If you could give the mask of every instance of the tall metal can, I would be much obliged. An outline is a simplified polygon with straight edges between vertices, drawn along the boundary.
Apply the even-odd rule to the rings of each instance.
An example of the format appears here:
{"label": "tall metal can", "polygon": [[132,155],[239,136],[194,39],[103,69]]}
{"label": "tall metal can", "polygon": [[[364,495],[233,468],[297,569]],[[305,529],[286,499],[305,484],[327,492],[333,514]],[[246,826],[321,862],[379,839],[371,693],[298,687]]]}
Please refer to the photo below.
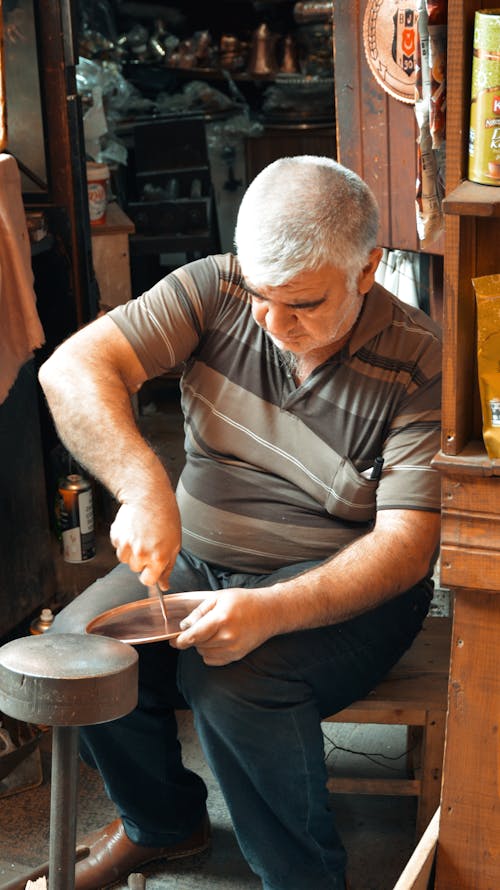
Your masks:
{"label": "tall metal can", "polygon": [[79,563],[92,559],[96,552],[95,543],[94,520],[92,490],[90,482],[78,474],[70,474],[61,483],[58,490],[59,506],[59,521],[61,533],[63,558],[70,563]]}
{"label": "tall metal can", "polygon": [[500,8],[479,10],[475,12],[470,118],[468,179],[478,183],[500,186]]}

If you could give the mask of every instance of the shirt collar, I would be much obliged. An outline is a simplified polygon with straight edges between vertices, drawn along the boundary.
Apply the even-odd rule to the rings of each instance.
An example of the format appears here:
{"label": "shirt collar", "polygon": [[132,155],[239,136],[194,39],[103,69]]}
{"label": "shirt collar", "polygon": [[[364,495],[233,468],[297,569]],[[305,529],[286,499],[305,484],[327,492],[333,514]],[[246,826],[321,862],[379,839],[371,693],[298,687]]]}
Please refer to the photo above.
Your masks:
{"label": "shirt collar", "polygon": [[354,355],[357,351],[375,336],[391,324],[393,317],[393,297],[387,290],[376,282],[366,296],[359,316],[351,337],[346,346],[350,356]]}

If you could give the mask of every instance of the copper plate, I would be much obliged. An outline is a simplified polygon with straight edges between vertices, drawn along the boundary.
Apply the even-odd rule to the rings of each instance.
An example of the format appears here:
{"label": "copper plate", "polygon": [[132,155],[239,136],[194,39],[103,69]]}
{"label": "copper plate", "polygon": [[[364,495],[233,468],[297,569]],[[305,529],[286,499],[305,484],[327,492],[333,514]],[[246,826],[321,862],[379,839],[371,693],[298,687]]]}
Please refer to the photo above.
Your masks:
{"label": "copper plate", "polygon": [[416,3],[409,0],[369,0],[366,7],[363,24],[363,39],[366,58],[373,75],[381,87],[394,98],[409,104],[414,104],[416,97],[417,58],[419,37],[418,32]]}
{"label": "copper plate", "polygon": [[166,624],[163,618],[159,601],[155,598],[147,598],[122,605],[106,611],[102,613],[90,621],[86,628],[87,633],[106,636],[124,642],[132,644],[146,643],[167,640],[178,636],[180,632],[180,621],[198,606],[203,598],[200,594],[165,594],[164,599],[167,615]]}

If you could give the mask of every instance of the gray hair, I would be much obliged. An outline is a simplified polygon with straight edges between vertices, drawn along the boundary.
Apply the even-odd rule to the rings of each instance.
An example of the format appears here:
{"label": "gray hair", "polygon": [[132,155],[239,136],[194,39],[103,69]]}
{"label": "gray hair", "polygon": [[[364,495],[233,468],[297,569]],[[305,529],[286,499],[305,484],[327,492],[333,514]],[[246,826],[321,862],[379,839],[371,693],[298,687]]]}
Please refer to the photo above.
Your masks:
{"label": "gray hair", "polygon": [[375,197],[367,185],[358,175],[328,157],[303,155],[281,158],[266,166],[249,185],[240,205],[235,230],[235,249],[244,275],[255,285],[281,285],[303,271],[331,264],[346,274],[348,285],[353,286],[368,260],[370,252],[377,244],[379,213]]}

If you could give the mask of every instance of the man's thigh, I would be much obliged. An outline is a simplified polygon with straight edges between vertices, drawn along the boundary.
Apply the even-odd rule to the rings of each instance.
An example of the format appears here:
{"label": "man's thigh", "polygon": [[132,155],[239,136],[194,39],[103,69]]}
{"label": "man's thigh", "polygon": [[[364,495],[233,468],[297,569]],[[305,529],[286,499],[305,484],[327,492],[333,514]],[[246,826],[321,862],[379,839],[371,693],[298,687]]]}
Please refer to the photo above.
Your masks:
{"label": "man's thigh", "polygon": [[381,680],[409,647],[420,630],[429,606],[431,590],[427,583],[416,587],[370,611],[354,618],[331,626],[299,631],[274,637],[243,659],[254,674],[274,678],[278,681],[288,679],[308,687],[322,717],[332,714],[365,695]]}

